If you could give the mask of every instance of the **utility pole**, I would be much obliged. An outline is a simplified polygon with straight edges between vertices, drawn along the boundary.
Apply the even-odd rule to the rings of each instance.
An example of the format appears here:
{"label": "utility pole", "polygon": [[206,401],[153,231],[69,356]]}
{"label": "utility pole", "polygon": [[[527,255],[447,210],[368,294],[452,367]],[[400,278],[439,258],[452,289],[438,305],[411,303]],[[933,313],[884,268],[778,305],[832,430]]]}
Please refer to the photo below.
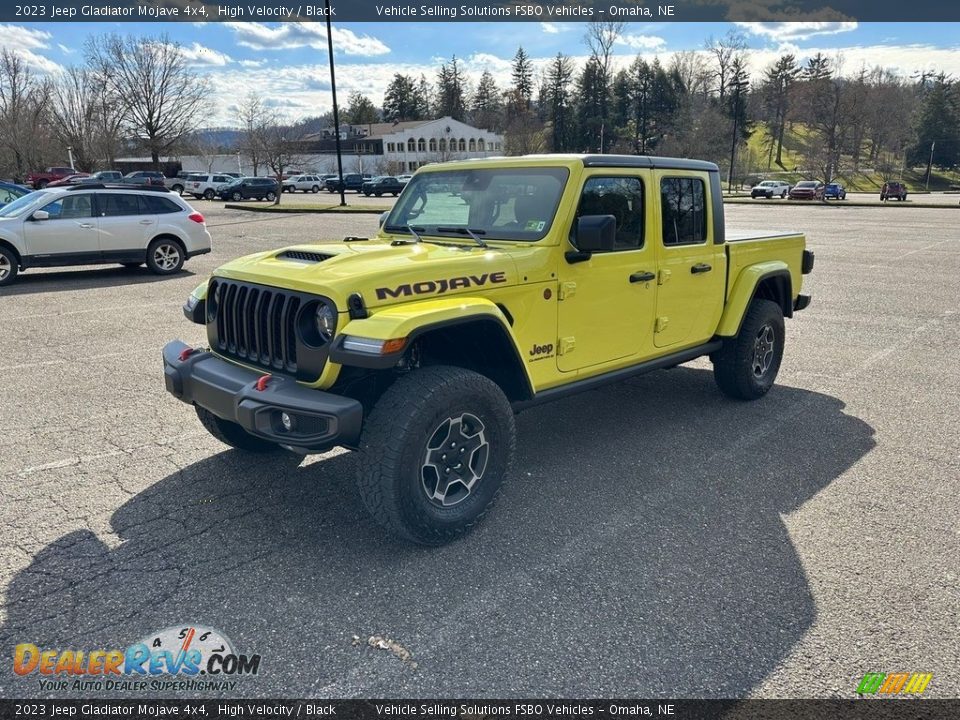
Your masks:
{"label": "utility pole", "polygon": [[328,40],[328,48],[334,120],[336,151],[340,193],[340,206],[346,206],[345,197],[345,183],[343,172],[339,123],[339,116],[336,91],[333,46],[332,42],[331,13],[330,0],[325,0],[326,18],[326,25]]}
{"label": "utility pole", "polygon": [[935,145],[935,141],[931,141],[931,147],[928,162],[926,174],[926,191],[929,192],[930,177],[932,173],[932,164],[934,153]]}

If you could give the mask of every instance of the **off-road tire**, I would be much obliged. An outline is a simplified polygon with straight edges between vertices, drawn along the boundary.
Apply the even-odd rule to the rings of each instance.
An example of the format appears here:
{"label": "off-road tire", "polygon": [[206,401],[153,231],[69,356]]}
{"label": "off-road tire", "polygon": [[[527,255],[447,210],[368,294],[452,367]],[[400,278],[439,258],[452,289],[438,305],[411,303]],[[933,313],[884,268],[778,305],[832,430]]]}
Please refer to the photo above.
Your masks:
{"label": "off-road tire", "polygon": [[283,449],[277,444],[254,436],[245,431],[241,426],[235,423],[221,418],[206,409],[199,406],[195,406],[196,413],[202,425],[214,438],[225,444],[237,449],[253,453],[269,453],[279,451]]}
{"label": "off-road tire", "polygon": [[[399,378],[382,396],[366,420],[361,439],[358,473],[358,489],[365,505],[372,516],[391,533],[411,543],[436,546],[450,542],[469,532],[491,508],[497,499],[513,458],[516,432],[513,411],[505,395],[495,383],[480,374],[457,367],[431,366],[416,370]],[[476,433],[487,445],[483,468],[468,493],[454,504],[443,506],[428,496],[425,477],[428,471],[429,444],[436,441],[439,429],[456,417],[460,421],[467,417],[480,420],[482,433]],[[473,466],[476,450],[467,464]],[[443,444],[452,437],[443,435]]]}
{"label": "off-road tire", "polygon": [[19,270],[19,262],[15,254],[10,250],[4,247],[0,246],[0,287],[8,285],[14,282]]}
{"label": "off-road tire", "polygon": [[[783,312],[778,304],[768,300],[754,299],[748,308],[739,332],[737,336],[724,340],[723,345],[714,358],[714,378],[722,392],[732,398],[743,400],[755,400],[766,394],[774,384],[782,359],[785,336],[785,326]],[[768,346],[764,340],[761,346],[761,334],[770,330],[773,334],[771,354],[763,371],[758,374],[756,370],[755,355],[759,348]]]}

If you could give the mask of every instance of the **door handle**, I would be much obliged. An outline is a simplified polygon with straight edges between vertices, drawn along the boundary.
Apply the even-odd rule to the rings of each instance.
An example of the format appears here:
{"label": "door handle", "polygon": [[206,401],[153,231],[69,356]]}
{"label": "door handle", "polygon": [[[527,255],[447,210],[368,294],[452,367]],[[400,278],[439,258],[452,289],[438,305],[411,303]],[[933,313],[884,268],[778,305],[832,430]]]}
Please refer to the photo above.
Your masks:
{"label": "door handle", "polygon": [[78,224],[80,228],[89,229],[94,227],[94,225],[90,223],[78,223]]}
{"label": "door handle", "polygon": [[712,266],[708,264],[704,263],[699,263],[691,266],[691,273],[694,274],[706,273],[712,270]]}
{"label": "door handle", "polygon": [[653,281],[657,277],[654,273],[647,271],[641,271],[631,274],[629,277],[629,281],[632,283],[636,283]]}
{"label": "door handle", "polygon": [[138,224],[145,225],[152,225],[154,221],[150,220],[142,220],[138,222],[140,223]]}

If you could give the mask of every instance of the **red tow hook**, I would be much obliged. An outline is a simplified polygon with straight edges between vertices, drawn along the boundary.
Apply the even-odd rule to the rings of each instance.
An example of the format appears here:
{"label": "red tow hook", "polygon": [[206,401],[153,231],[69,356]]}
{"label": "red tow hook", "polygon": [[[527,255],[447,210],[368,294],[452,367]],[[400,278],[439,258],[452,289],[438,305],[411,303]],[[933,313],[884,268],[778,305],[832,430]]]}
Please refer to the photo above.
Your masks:
{"label": "red tow hook", "polygon": [[260,377],[257,381],[255,385],[255,390],[262,392],[266,390],[268,381],[269,381],[273,375],[267,374]]}
{"label": "red tow hook", "polygon": [[189,358],[196,350],[191,347],[187,347],[182,350],[179,355],[179,361],[183,362]]}

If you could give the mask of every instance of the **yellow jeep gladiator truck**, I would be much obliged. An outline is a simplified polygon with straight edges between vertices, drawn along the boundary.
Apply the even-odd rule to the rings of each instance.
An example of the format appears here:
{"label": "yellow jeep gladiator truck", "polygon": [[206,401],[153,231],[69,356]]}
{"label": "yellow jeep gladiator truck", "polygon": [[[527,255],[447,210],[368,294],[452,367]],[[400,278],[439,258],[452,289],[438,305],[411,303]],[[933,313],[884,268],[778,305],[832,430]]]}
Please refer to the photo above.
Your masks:
{"label": "yellow jeep gladiator truck", "polygon": [[358,487],[370,514],[395,535],[416,543],[440,545],[468,532],[492,506],[510,469],[516,439],[515,411],[642,373],[709,356],[720,391],[733,398],[751,401],[764,395],[775,381],[784,348],[785,320],[809,304],[801,283],[814,264],[802,234],[734,235],[725,230],[719,170],[713,163],[683,159],[606,155],[544,155],[441,163],[424,167],[412,178],[374,237],[299,245],[246,256],[223,265],[187,299],[184,314],[207,329],[208,349],[171,341],[163,350],[166,390],[194,407],[202,424],[214,437],[242,451],[319,453],[338,446],[360,451]]}

